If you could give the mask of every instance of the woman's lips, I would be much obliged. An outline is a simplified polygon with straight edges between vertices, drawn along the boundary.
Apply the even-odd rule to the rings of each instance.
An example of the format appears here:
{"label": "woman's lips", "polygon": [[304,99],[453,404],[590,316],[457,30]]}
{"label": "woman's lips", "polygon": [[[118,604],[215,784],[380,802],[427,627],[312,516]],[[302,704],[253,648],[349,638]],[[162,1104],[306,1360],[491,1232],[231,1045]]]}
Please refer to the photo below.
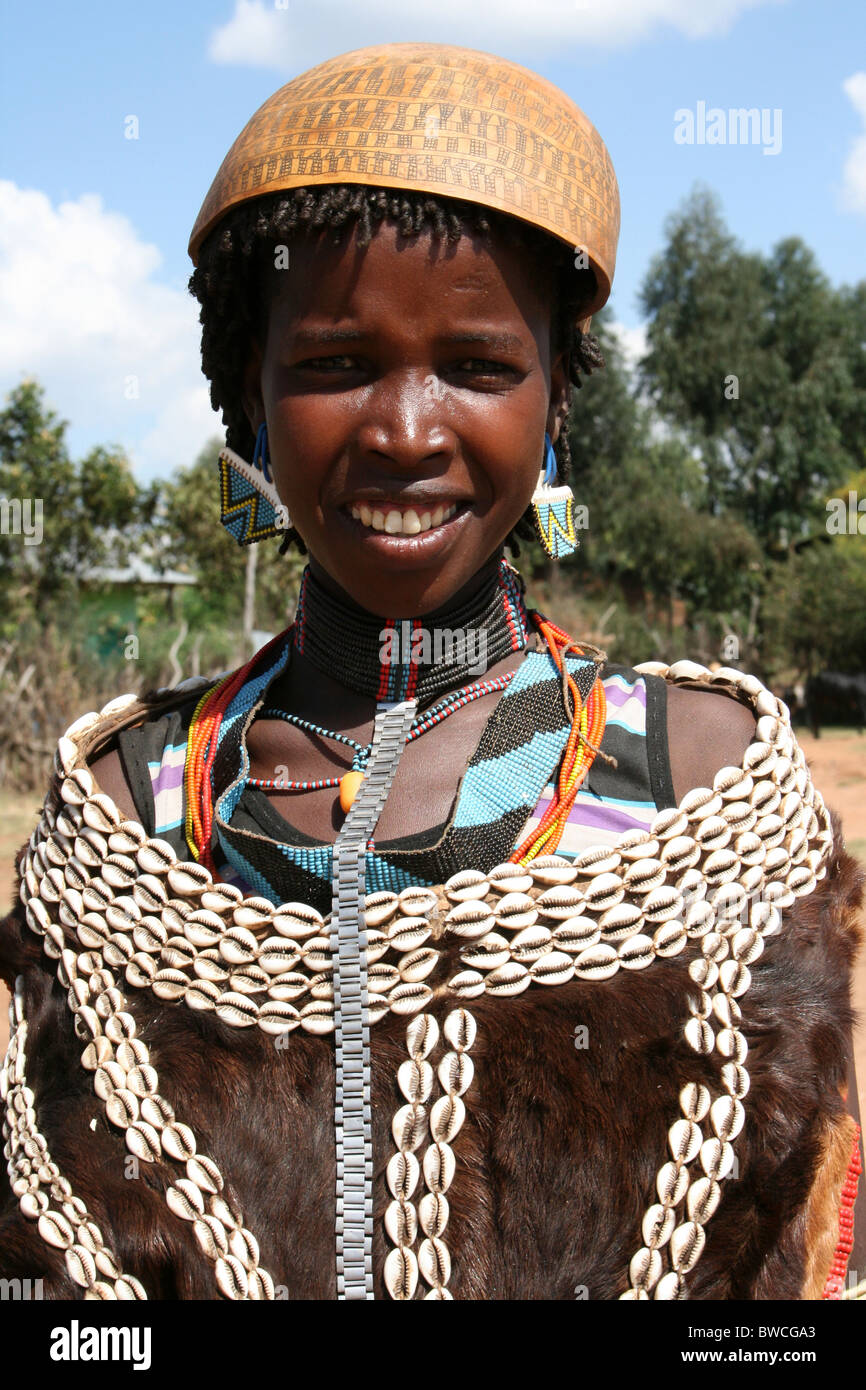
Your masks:
{"label": "woman's lips", "polygon": [[376,532],[396,536],[414,536],[438,528],[452,518],[458,510],[458,504],[437,505],[433,507],[398,507],[388,503],[378,505],[363,502],[350,505],[350,515],[366,528]]}
{"label": "woman's lips", "polygon": [[[358,502],[345,505],[337,510],[336,516],[362,546],[368,558],[404,571],[427,566],[440,560],[456,544],[461,533],[473,515],[471,503],[457,502],[429,509],[418,507],[398,508],[392,504],[376,505]],[[383,524],[380,530],[363,520],[361,508],[369,509],[371,524],[375,512],[381,513]],[[419,524],[417,532],[412,530],[413,520],[409,518],[408,529],[404,529],[408,512],[414,512]],[[385,524],[389,519],[392,529],[399,522],[400,529],[389,530]],[[426,528],[425,515],[429,515],[430,523]],[[441,514],[441,519],[434,524],[434,518]],[[394,512],[397,519],[390,519]]]}

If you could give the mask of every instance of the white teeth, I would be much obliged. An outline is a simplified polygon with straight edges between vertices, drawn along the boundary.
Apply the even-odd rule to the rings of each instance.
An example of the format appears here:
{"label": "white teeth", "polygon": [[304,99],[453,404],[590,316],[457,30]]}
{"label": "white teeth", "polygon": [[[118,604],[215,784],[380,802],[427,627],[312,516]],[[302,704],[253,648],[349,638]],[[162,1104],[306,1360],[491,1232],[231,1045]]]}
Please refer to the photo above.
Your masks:
{"label": "white teeth", "polygon": [[408,508],[404,514],[392,507],[386,511],[378,509],[373,510],[365,503],[351,505],[351,515],[365,526],[370,527],[375,531],[393,535],[416,535],[441,525],[455,514],[458,509],[455,503],[444,509],[440,504],[432,513],[428,511],[419,512],[413,508]]}

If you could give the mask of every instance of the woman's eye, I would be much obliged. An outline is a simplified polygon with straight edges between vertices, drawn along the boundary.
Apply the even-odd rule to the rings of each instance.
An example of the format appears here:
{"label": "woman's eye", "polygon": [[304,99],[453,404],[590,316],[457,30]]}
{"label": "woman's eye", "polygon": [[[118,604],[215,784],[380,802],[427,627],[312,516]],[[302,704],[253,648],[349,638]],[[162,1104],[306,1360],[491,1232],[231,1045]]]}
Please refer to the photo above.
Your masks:
{"label": "woman's eye", "polygon": [[459,365],[463,367],[469,366],[471,371],[478,373],[484,374],[492,372],[498,374],[507,373],[512,369],[505,364],[500,362],[496,362],[485,359],[467,359]]}
{"label": "woman's eye", "polygon": [[334,368],[336,364],[341,364],[334,369],[339,370],[349,370],[355,363],[355,359],[346,355],[333,356],[307,360],[299,364],[302,367],[316,370]]}

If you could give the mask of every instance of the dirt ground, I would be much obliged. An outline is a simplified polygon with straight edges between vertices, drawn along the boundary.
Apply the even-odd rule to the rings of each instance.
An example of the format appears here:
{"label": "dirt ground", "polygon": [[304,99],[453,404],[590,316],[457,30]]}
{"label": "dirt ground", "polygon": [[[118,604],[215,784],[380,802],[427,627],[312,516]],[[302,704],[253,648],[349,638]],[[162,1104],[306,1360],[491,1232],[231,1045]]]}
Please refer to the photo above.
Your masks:
{"label": "dirt ground", "polygon": [[[866,735],[858,736],[854,731],[826,729],[818,741],[804,730],[798,731],[798,736],[811,767],[814,780],[827,802],[841,817],[848,849],[866,867]],[[38,797],[31,800],[16,799],[0,794],[0,909],[6,911],[12,900],[14,854],[26,839],[39,817]],[[860,1025],[855,1035],[855,1051],[861,1116],[866,1120],[866,953],[861,953],[855,980],[854,1002],[860,1017]],[[0,1047],[4,1052],[8,1036],[7,992],[0,983]]]}

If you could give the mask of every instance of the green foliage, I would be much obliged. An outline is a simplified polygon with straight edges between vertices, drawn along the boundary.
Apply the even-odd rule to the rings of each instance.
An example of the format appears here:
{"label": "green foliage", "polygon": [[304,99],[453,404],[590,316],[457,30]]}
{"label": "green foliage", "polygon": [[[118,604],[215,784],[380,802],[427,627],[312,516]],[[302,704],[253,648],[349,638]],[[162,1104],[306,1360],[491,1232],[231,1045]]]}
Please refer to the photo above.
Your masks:
{"label": "green foliage", "polygon": [[[191,465],[178,469],[174,477],[163,485],[160,507],[161,535],[161,559],[163,564],[198,576],[198,588],[185,596],[184,610],[193,628],[221,625],[241,629],[248,548],[239,546],[220,523],[218,455],[223,443],[216,437],[204,447]],[[280,631],[287,625],[293,612],[304,561],[295,551],[284,557],[279,556],[279,540],[259,542],[257,558],[255,625],[261,630]]]}
{"label": "green foliage", "polygon": [[11,529],[0,537],[0,592],[3,598],[0,632],[11,635],[34,609],[55,622],[73,601],[78,584],[88,569],[107,564],[123,564],[154,511],[155,492],[138,488],[123,451],[97,446],[77,465],[70,459],[65,440],[66,425],[44,402],[43,388],[27,379],[12,391],[0,415],[0,497],[23,505],[22,517],[31,516],[30,535]]}
{"label": "green foliage", "polygon": [[648,319],[648,352],[641,365],[641,380],[661,415],[684,432],[699,454],[706,477],[709,510],[739,514],[768,549],[782,550],[813,527],[822,497],[862,460],[866,439],[863,398],[866,297],[863,290],[836,292],[818,268],[812,251],[794,236],[781,241],[768,257],[744,253],[725,228],[715,196],[699,188],[668,221],[666,247],[652,260],[640,298]]}

